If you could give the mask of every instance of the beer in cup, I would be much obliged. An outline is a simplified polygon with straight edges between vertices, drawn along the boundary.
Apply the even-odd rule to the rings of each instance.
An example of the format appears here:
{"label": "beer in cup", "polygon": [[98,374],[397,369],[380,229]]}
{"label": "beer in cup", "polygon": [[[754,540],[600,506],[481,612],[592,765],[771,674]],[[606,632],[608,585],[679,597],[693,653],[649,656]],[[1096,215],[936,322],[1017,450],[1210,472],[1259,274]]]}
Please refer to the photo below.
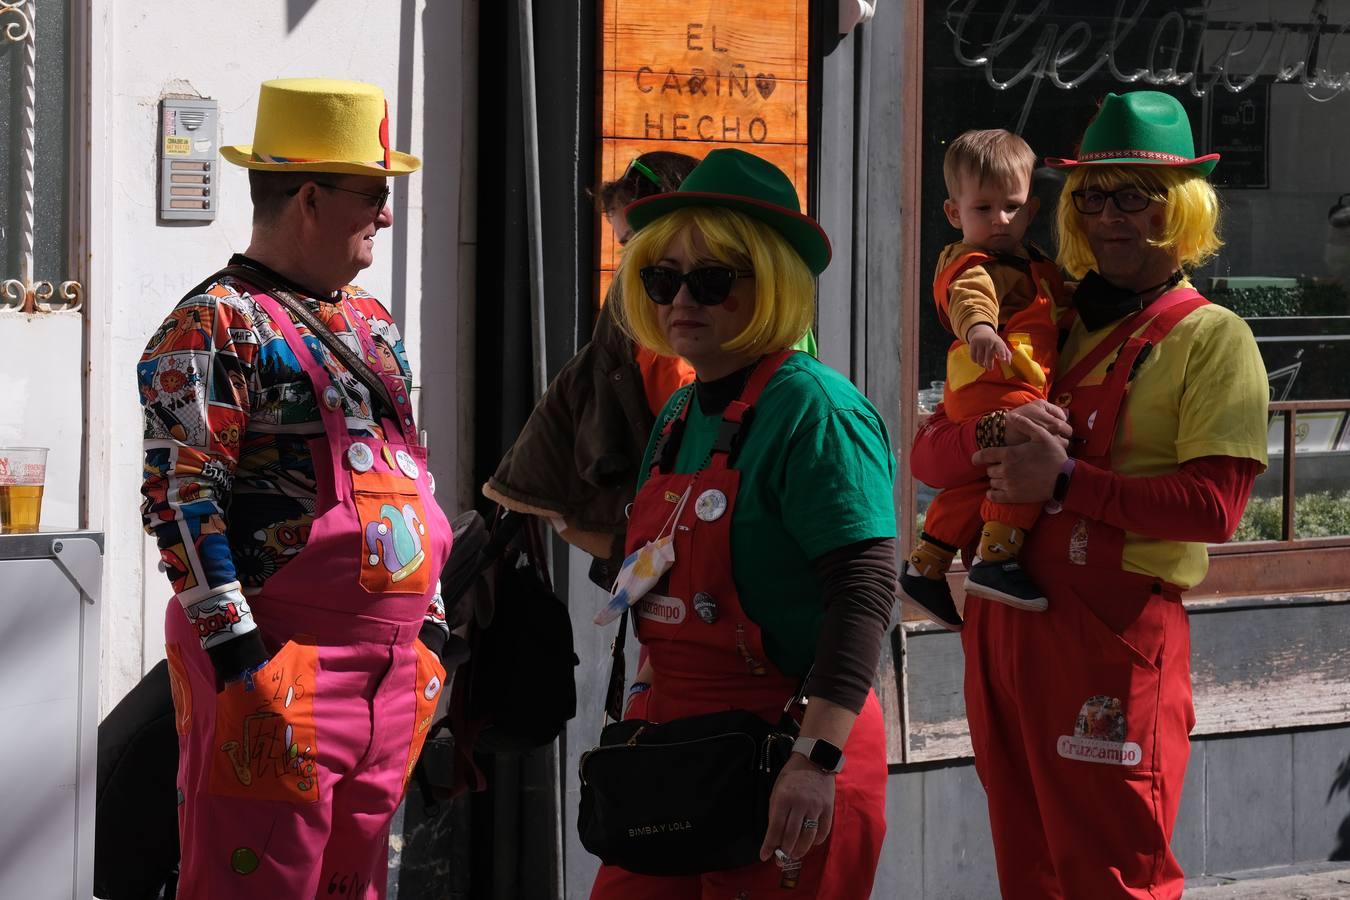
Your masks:
{"label": "beer in cup", "polygon": [[41,503],[45,478],[47,448],[0,448],[0,533],[23,533],[36,532],[39,526]]}

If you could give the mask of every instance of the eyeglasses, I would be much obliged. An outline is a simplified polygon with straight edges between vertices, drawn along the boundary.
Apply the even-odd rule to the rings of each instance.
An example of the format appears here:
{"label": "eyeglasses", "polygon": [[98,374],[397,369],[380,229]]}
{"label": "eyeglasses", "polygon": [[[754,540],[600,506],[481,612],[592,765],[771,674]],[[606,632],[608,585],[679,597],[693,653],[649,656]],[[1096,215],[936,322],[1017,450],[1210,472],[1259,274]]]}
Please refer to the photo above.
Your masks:
{"label": "eyeglasses", "polygon": [[[332,190],[353,194],[367,198],[374,210],[379,211],[383,210],[391,195],[391,188],[387,185],[383,186],[378,192],[373,193],[344,188],[330,183],[314,181],[317,186]],[[304,185],[300,185],[287,192],[288,196],[295,196]]]}
{"label": "eyeglasses", "polygon": [[1112,200],[1119,211],[1123,213],[1141,212],[1153,202],[1153,197],[1137,188],[1127,187],[1111,191],[1089,189],[1073,191],[1071,195],[1076,209],[1082,214],[1095,215],[1102,212],[1108,199]]}
{"label": "eyeglasses", "polygon": [[725,302],[737,278],[753,277],[753,271],[741,271],[719,266],[697,268],[683,274],[670,267],[654,265],[641,268],[639,274],[648,297],[657,305],[669,305],[674,301],[682,286],[687,286],[691,297],[701,306],[716,306]]}

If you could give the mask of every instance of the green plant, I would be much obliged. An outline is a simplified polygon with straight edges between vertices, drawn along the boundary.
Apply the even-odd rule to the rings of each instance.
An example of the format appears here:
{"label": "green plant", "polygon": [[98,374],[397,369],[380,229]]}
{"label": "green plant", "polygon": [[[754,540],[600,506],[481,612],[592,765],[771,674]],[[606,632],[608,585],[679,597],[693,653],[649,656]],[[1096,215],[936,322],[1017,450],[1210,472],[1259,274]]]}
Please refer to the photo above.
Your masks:
{"label": "green plant", "polygon": [[1231,309],[1243,318],[1305,316],[1343,315],[1350,310],[1350,298],[1345,287],[1333,282],[1322,282],[1300,278],[1296,286],[1282,287],[1275,286],[1214,288],[1206,292],[1207,299]]}
{"label": "green plant", "polygon": [[[1298,497],[1295,506],[1295,537],[1306,539],[1350,535],[1350,492],[1336,493],[1324,491]],[[1253,498],[1248,504],[1233,540],[1246,541],[1280,540],[1283,515],[1282,498],[1268,498]]]}

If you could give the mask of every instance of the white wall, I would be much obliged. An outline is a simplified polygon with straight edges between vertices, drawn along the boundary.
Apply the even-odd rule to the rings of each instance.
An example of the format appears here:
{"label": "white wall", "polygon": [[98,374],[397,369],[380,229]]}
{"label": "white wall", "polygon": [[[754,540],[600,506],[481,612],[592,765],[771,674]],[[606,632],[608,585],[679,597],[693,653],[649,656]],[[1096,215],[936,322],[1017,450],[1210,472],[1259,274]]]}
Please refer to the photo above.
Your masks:
{"label": "white wall", "polygon": [[[251,142],[259,81],[277,77],[326,76],[374,82],[387,92],[394,145],[423,157],[425,169],[395,187],[395,227],[376,238],[376,263],[357,279],[398,315],[414,369],[422,379],[423,426],[430,430],[434,464],[448,485],[459,463],[461,430],[451,425],[468,414],[454,405],[459,361],[456,332],[444,332],[458,320],[460,289],[461,146],[465,138],[463,94],[476,92],[474,55],[461,44],[476,45],[476,28],[464,28],[464,17],[476,0],[294,0],[224,4],[167,0],[93,0],[93,148],[90,300],[94,318],[91,466],[91,526],[108,532],[100,704],[104,714],[162,654],[162,615],[170,594],[167,580],[156,569],[157,553],[140,526],[141,419],[133,368],[150,334],[182,294],[248,244],[250,209],[245,171],[220,161],[220,214],[209,225],[159,224],[155,214],[157,116],[160,99],[172,93],[217,99],[225,144]],[[439,334],[425,334],[422,298],[426,274],[433,272],[445,289],[426,300],[442,307],[430,317]],[[446,347],[428,367],[423,348],[429,344]]]}

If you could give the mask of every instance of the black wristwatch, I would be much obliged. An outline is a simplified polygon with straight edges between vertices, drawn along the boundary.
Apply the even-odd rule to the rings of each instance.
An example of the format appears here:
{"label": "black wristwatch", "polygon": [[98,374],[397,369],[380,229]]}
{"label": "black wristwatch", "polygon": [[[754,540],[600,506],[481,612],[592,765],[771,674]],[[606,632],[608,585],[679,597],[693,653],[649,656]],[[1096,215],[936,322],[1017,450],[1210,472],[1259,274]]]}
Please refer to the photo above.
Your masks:
{"label": "black wristwatch", "polygon": [[842,749],[823,739],[804,737],[797,737],[791,750],[804,756],[826,774],[836,774],[842,770],[844,763],[844,755]]}

